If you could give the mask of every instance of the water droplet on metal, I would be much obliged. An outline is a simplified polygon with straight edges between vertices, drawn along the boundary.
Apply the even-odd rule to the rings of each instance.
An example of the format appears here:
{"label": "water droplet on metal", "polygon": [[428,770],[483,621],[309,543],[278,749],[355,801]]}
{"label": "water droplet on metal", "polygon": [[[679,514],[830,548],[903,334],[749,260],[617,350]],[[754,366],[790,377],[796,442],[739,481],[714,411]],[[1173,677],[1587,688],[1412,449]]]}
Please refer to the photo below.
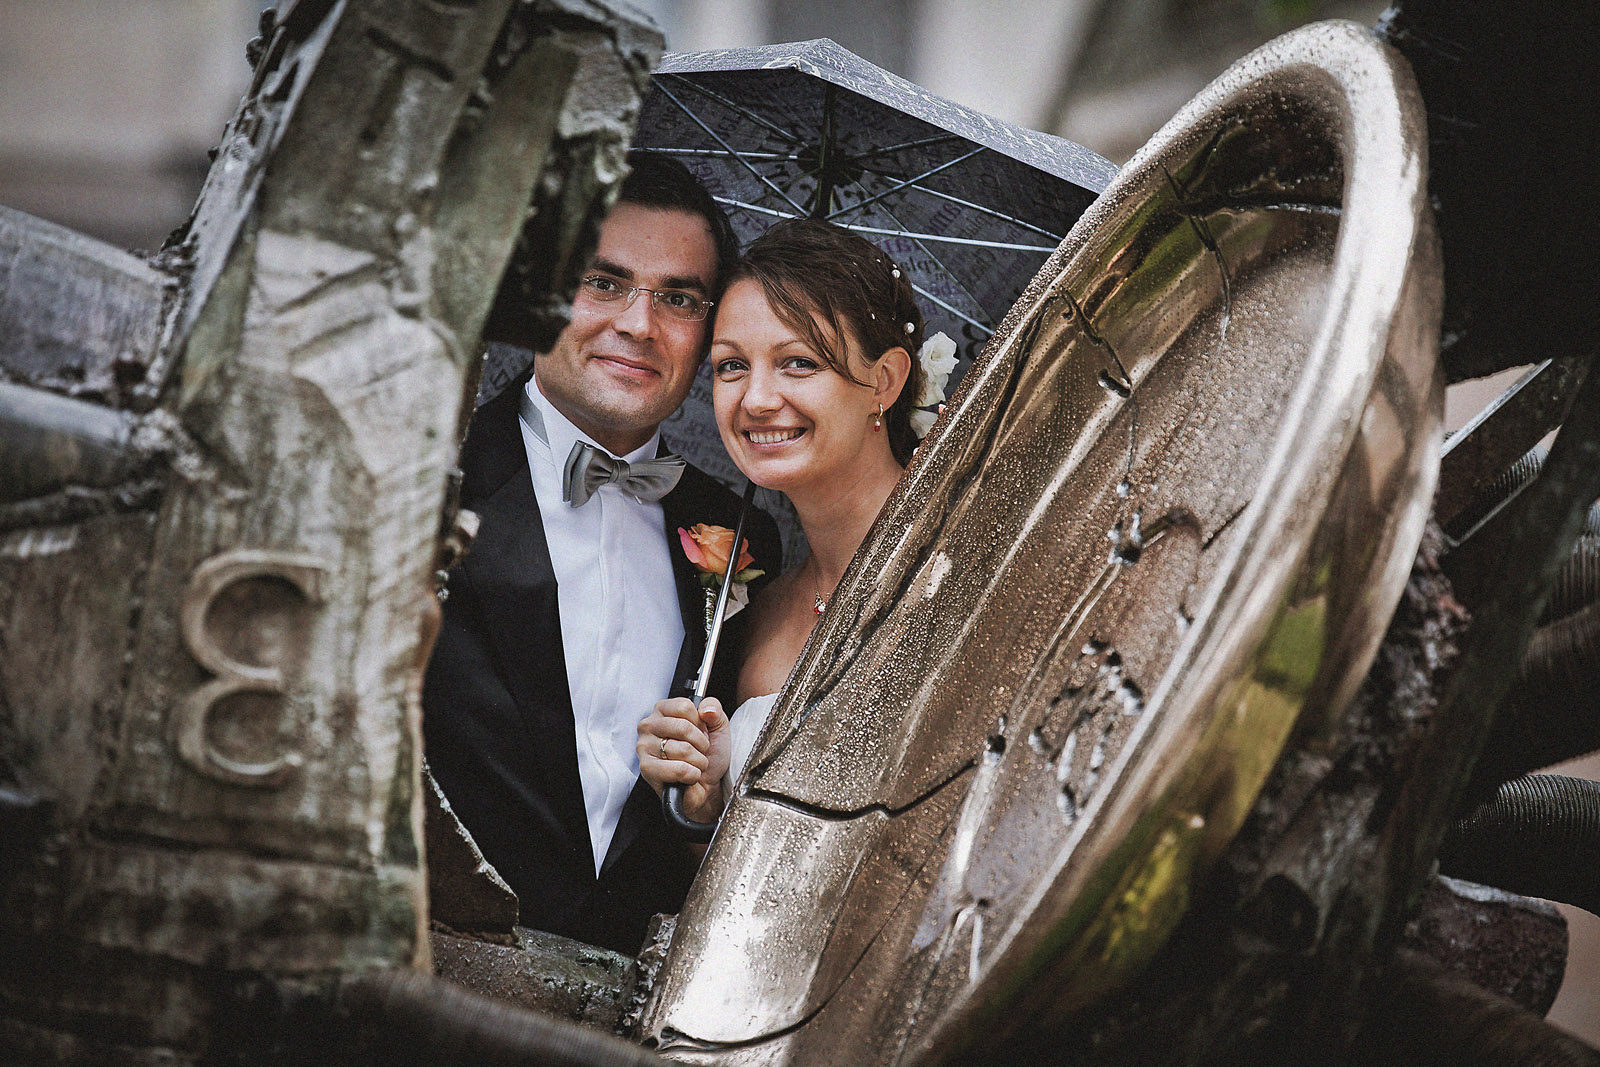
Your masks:
{"label": "water droplet on metal", "polygon": [[1137,563],[1142,555],[1144,540],[1141,528],[1142,510],[1135,510],[1127,526],[1120,521],[1107,534],[1107,538],[1113,542],[1113,547],[1108,562],[1124,566],[1130,566]]}
{"label": "water droplet on metal", "polygon": [[1071,822],[1076,820],[1078,812],[1077,800],[1071,785],[1064,785],[1058,794],[1057,799],[1058,808],[1066,821]]}
{"label": "water droplet on metal", "polygon": [[1132,383],[1115,376],[1102,369],[1098,374],[1098,382],[1105,389],[1125,399],[1132,397]]}
{"label": "water droplet on metal", "polygon": [[1077,733],[1069,734],[1057,759],[1058,778],[1064,781],[1069,771],[1076,752],[1077,742]]}

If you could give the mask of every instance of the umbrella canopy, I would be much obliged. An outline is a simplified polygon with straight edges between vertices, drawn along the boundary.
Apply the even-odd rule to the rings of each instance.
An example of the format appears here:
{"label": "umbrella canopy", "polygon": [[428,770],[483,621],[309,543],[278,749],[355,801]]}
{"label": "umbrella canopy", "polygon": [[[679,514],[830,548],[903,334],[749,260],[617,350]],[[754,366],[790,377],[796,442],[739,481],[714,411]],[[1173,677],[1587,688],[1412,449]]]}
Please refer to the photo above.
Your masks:
{"label": "umbrella canopy", "polygon": [[[1077,219],[1117,172],[1114,164],[1071,141],[1006,123],[942,98],[861,59],[830,40],[667,55],[641,112],[634,146],[671,155],[695,173],[726,210],[740,242],[747,244],[781,218],[819,216],[866,235],[908,273],[927,321],[927,332],[943,331],[957,341],[959,364],[951,378],[951,390],[1029,282]],[[711,409],[709,375],[704,367],[687,401],[663,428],[674,450],[731,486],[743,483],[719,439]],[[485,400],[526,370],[528,351],[498,343],[490,347],[479,398]],[[779,521],[793,558],[801,543],[793,515],[780,495],[762,491],[757,501]]]}
{"label": "umbrella canopy", "polygon": [[868,236],[909,273],[932,332],[940,329],[956,339],[963,364],[970,362],[1051,252],[1117,170],[1109,161],[1070,141],[1005,123],[939,97],[866,61],[825,38],[804,43],[667,55],[642,110],[635,146],[671,154],[689,166],[725,207],[741,241],[747,243],[780,218],[822,217]]}
{"label": "umbrella canopy", "polygon": [[[818,216],[864,234],[908,273],[927,321],[928,335],[941,330],[956,340],[960,362],[950,381],[955,383],[1072,225],[1116,173],[1115,165],[1071,141],[1006,123],[933,94],[826,39],[798,43],[667,55],[642,109],[635,146],[672,155],[694,172],[724,207],[743,245],[783,218]],[[676,449],[709,472],[736,484],[740,478],[717,438],[710,406],[709,376],[703,369],[686,403],[664,428]],[[796,526],[782,497],[762,491],[757,500],[779,520],[793,553],[799,549]]]}

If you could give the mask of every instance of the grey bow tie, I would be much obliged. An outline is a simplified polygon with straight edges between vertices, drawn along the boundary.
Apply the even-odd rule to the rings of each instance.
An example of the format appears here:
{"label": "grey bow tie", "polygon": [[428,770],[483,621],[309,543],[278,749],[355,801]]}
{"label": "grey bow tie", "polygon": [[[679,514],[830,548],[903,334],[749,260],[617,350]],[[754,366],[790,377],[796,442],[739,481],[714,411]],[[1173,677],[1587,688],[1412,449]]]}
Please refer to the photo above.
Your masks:
{"label": "grey bow tie", "polygon": [[643,501],[657,501],[672,490],[681,478],[686,462],[679,456],[669,455],[630,464],[611,456],[603,450],[580,441],[575,443],[565,464],[563,476],[563,498],[574,507],[582,506],[600,486],[614,483],[626,492]]}

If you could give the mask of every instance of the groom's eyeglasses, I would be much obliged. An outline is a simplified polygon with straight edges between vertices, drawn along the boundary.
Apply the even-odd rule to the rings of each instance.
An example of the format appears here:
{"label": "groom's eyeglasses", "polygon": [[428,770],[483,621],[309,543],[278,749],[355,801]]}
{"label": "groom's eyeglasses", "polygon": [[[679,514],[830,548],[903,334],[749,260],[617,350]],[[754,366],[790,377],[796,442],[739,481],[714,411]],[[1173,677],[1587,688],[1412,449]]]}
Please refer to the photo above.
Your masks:
{"label": "groom's eyeglasses", "polygon": [[617,313],[630,306],[640,293],[649,293],[653,310],[669,318],[684,321],[699,321],[706,317],[714,302],[702,299],[691,291],[679,289],[651,289],[629,285],[615,278],[602,274],[589,274],[582,279],[579,292],[589,300],[601,304],[619,305],[613,310]]}

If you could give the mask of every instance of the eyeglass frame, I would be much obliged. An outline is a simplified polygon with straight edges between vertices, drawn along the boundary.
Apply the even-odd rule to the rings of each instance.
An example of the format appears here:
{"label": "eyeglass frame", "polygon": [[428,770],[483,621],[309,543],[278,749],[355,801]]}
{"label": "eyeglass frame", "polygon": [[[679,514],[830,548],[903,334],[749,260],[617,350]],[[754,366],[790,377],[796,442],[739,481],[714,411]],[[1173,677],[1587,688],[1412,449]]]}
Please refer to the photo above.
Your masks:
{"label": "eyeglass frame", "polygon": [[[620,314],[632,306],[641,292],[650,294],[651,310],[672,321],[685,322],[701,322],[706,320],[717,301],[703,299],[690,290],[676,287],[661,289],[630,285],[623,280],[605,272],[590,271],[581,278],[578,291],[597,304],[603,306],[621,303],[612,314]],[[661,304],[662,294],[680,294],[693,298],[699,304],[699,314],[681,317],[668,305]],[[613,283],[619,288],[614,295],[601,294],[590,287],[589,283],[596,279],[603,279]]]}

